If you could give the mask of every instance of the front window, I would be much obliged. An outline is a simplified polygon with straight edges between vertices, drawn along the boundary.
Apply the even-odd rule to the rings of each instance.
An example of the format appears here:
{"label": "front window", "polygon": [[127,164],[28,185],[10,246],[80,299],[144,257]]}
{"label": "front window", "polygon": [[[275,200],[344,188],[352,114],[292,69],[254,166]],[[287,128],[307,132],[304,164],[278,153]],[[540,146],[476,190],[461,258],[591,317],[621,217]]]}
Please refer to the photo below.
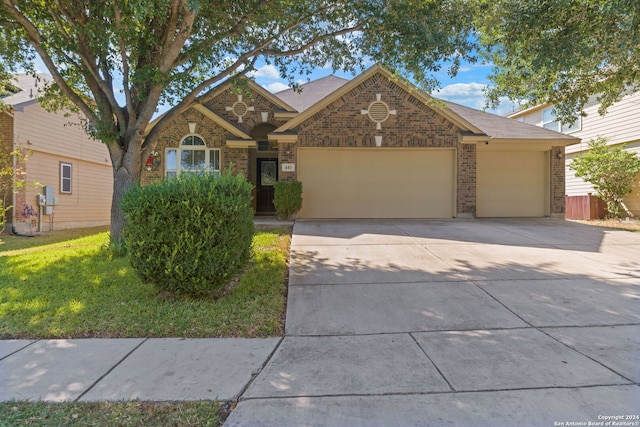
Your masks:
{"label": "front window", "polygon": [[553,111],[553,107],[549,107],[542,110],[542,127],[559,132],[566,133],[570,133],[581,130],[581,118],[582,117],[578,116],[575,122],[570,124],[562,123],[558,121]]}
{"label": "front window", "polygon": [[203,173],[207,172],[219,175],[220,169],[220,149],[208,149],[202,139],[195,135],[189,135],[183,139],[178,149],[174,148],[167,149],[165,155],[165,177],[170,178],[176,177],[183,173]]}

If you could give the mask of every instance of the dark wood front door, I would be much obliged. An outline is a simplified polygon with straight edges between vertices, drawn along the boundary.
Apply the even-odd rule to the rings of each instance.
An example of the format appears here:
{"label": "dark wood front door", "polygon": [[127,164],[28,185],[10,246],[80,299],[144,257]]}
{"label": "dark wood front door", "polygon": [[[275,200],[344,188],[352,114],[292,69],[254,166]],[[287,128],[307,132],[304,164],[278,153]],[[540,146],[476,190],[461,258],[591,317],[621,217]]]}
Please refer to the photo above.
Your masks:
{"label": "dark wood front door", "polygon": [[273,203],[274,193],[274,189],[273,184],[276,182],[278,169],[277,164],[278,163],[277,158],[257,158],[257,175],[256,198],[256,213],[261,214],[268,214],[275,213],[275,208]]}

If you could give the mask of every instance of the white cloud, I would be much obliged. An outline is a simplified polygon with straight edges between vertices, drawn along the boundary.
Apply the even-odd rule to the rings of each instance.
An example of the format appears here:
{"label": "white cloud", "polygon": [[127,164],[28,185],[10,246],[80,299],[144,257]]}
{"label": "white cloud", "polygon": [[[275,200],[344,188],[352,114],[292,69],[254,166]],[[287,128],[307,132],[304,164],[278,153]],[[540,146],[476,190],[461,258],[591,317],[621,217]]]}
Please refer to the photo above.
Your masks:
{"label": "white cloud", "polygon": [[483,91],[486,87],[486,85],[478,83],[456,83],[445,86],[434,93],[434,96],[448,100],[455,101],[454,99],[472,97],[470,98],[484,97]]}
{"label": "white cloud", "polygon": [[258,78],[277,79],[281,76],[278,71],[272,64],[268,64],[258,68],[254,71],[248,74],[251,76]]}
{"label": "white cloud", "polygon": [[[446,100],[480,110],[484,110],[486,103],[484,92],[486,85],[479,83],[455,83],[444,87],[439,90],[432,93],[434,97]],[[507,98],[500,98],[500,104],[494,109],[489,109],[488,111],[495,114],[502,115],[512,112],[514,109],[514,103],[510,102]]]}
{"label": "white cloud", "polygon": [[289,89],[289,86],[283,83],[279,82],[274,82],[269,84],[263,85],[269,92],[274,93],[285,90],[285,89]]}

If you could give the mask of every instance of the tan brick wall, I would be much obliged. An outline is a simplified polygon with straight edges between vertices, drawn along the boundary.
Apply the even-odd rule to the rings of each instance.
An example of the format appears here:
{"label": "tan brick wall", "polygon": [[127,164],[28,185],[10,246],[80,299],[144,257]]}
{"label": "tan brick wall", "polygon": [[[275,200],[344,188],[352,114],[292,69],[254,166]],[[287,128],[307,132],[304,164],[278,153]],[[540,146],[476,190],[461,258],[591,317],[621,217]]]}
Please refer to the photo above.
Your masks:
{"label": "tan brick wall", "polygon": [[[463,145],[458,142],[458,130],[455,125],[394,82],[381,75],[375,75],[298,126],[298,147],[375,147],[375,135],[382,135],[382,147],[450,147],[457,149],[457,213],[475,214],[475,167],[476,159],[474,145]],[[360,110],[367,110],[378,94],[381,94],[380,100],[386,103],[390,110],[396,110],[396,115],[390,115],[388,119],[381,124],[381,130],[376,130],[376,124],[368,116],[362,114]],[[280,149],[281,162],[295,162],[296,158],[295,146],[288,144],[281,144]],[[294,173],[282,173],[281,178],[286,179],[296,178]]]}
{"label": "tan brick wall", "polygon": [[457,164],[457,213],[464,215],[475,215],[476,211],[476,169],[477,165],[476,158],[476,145],[472,144],[460,144],[458,149]]}
{"label": "tan brick wall", "polygon": [[227,146],[223,147],[221,165],[223,170],[230,168],[233,174],[242,173],[248,180],[251,175],[249,171],[249,156],[248,149],[244,148],[231,148]]}
{"label": "tan brick wall", "polygon": [[221,169],[225,168],[229,161],[229,154],[225,151],[227,131],[207,118],[197,110],[190,109],[167,125],[166,129],[160,134],[155,149],[158,153],[160,157],[161,165],[155,170],[148,171],[144,166],[141,178],[142,185],[146,185],[150,183],[163,178],[165,170],[166,148],[178,148],[180,143],[186,136],[190,134],[188,122],[194,122],[197,124],[195,133],[202,138],[208,148],[217,148],[221,149]]}
{"label": "tan brick wall", "polygon": [[552,147],[550,154],[550,170],[551,174],[550,185],[550,212],[552,216],[557,216],[564,217],[565,211],[565,147]]}
{"label": "tan brick wall", "polygon": [[[227,107],[232,107],[238,100],[238,94],[233,92],[231,89],[227,89],[216,97],[204,104],[208,108],[221,117],[233,124],[247,134],[250,134],[253,128],[257,125],[267,123],[274,125],[277,128],[284,124],[284,121],[276,120],[273,115],[274,110],[280,109],[278,107],[257,92],[252,90],[248,93],[243,93],[242,100],[248,107],[253,107],[255,111],[248,111],[246,115],[242,117],[242,123],[238,123],[238,117],[231,111],[226,110]],[[262,116],[262,112],[268,113],[267,121],[263,123]]]}
{"label": "tan brick wall", "polygon": [[[297,164],[297,151],[296,144],[284,143],[279,145],[279,149],[278,154],[279,164],[286,163],[290,163]],[[279,180],[284,181],[288,181],[293,180],[297,178],[297,167],[295,172],[283,172],[280,165],[279,176]]]}

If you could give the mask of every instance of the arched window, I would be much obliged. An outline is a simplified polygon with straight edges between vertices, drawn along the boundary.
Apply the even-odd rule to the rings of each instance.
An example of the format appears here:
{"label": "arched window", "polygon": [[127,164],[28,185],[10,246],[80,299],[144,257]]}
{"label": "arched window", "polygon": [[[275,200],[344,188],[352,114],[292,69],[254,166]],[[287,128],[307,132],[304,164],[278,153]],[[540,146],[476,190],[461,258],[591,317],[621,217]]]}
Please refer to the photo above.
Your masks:
{"label": "arched window", "polygon": [[203,173],[207,172],[219,175],[220,171],[220,149],[208,149],[202,139],[196,135],[188,135],[181,141],[179,149],[169,148],[166,150],[165,173],[166,177],[170,178],[178,176],[182,173]]}

